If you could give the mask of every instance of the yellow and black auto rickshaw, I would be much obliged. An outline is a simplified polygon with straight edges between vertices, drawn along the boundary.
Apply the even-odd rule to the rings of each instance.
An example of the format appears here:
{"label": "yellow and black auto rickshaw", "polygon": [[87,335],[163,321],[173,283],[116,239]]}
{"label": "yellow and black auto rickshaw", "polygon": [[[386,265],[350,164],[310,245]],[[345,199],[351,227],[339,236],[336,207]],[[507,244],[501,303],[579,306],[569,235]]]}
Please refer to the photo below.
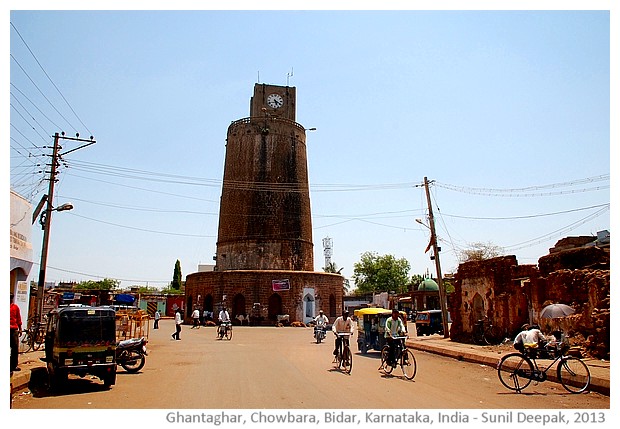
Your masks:
{"label": "yellow and black auto rickshaw", "polygon": [[[386,342],[385,337],[385,325],[388,318],[391,317],[392,311],[388,309],[375,307],[358,309],[353,312],[357,320],[358,337],[357,335],[358,350],[364,354],[371,350],[381,351]],[[402,311],[400,311],[401,318],[407,327],[406,314]]]}
{"label": "yellow and black auto rickshaw", "polygon": [[113,385],[116,379],[116,331],[115,310],[109,307],[71,306],[56,309],[49,312],[45,341],[45,359],[48,369],[50,388],[54,390],[64,387],[69,374],[76,374],[82,377],[88,374],[93,375],[101,379],[106,387]]}

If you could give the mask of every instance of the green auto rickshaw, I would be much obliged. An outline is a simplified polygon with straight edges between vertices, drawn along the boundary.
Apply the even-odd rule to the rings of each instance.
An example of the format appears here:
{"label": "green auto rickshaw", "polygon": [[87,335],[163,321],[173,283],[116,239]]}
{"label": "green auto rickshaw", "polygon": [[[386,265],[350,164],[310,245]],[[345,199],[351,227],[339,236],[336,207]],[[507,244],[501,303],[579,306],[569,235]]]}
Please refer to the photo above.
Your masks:
{"label": "green auto rickshaw", "polygon": [[116,322],[115,311],[109,307],[69,306],[55,309],[49,313],[45,339],[45,359],[47,366],[50,386],[51,390],[57,390],[66,384],[69,374],[75,374],[83,377],[88,374],[93,375],[101,379],[107,388],[115,384],[116,376]]}

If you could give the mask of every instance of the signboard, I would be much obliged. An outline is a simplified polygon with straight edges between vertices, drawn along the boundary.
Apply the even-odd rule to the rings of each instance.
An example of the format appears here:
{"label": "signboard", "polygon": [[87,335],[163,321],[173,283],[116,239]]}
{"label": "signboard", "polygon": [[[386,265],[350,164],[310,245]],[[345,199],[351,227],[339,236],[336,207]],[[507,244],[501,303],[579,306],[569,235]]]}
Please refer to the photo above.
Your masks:
{"label": "signboard", "polygon": [[286,280],[272,280],[272,287],[273,291],[283,291],[290,290],[290,284],[289,279],[284,279]]}

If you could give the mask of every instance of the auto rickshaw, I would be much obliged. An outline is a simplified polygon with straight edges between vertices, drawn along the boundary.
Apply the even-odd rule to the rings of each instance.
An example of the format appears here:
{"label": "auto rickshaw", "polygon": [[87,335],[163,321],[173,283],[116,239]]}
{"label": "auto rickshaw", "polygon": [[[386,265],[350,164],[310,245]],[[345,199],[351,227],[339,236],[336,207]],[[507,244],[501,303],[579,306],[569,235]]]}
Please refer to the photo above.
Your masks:
{"label": "auto rickshaw", "polygon": [[[384,308],[372,307],[359,309],[354,311],[354,315],[357,319],[357,324],[358,334],[357,338],[358,350],[364,354],[371,350],[381,351],[386,342],[385,337],[385,325],[387,320],[391,315],[392,311]],[[401,311],[401,318],[407,327],[407,320],[405,312]]]}
{"label": "auto rickshaw", "polygon": [[115,311],[109,307],[71,306],[54,309],[49,313],[45,339],[45,360],[47,364],[50,388],[56,390],[66,384],[69,374],[75,374],[83,377],[88,374],[96,376],[102,380],[106,389],[115,384],[116,376],[116,334]]}
{"label": "auto rickshaw", "polygon": [[[415,324],[416,326],[416,332],[418,336],[429,335],[435,334],[435,333],[443,335],[443,331],[442,310],[425,310],[423,311],[418,311],[416,314]],[[450,322],[450,319],[447,320]]]}

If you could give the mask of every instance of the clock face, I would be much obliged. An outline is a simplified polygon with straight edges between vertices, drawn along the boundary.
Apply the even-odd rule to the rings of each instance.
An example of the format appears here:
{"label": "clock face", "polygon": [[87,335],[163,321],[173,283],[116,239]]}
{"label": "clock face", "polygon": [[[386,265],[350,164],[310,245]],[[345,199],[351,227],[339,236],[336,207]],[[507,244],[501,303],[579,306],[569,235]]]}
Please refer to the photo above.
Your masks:
{"label": "clock face", "polygon": [[276,109],[282,107],[284,101],[281,95],[277,94],[273,93],[275,94],[270,94],[267,98],[267,105],[272,108]]}

